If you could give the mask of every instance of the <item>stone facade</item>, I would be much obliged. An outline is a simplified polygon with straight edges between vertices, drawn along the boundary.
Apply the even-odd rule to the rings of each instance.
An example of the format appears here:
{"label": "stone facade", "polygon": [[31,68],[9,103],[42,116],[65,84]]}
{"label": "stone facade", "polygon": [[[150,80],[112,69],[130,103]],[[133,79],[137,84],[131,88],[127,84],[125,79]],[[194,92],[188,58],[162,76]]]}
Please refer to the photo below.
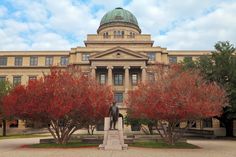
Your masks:
{"label": "stone facade", "polygon": [[[31,79],[40,78],[43,74],[47,74],[50,70],[50,66],[58,66],[64,69],[68,65],[74,65],[79,67],[93,77],[94,77],[101,83],[105,83],[112,86],[121,112],[124,116],[126,113],[126,107],[123,103],[126,97],[127,91],[136,88],[137,82],[141,81],[143,82],[152,79],[151,66],[157,62],[167,64],[181,62],[186,56],[194,60],[195,59],[202,55],[209,55],[211,51],[203,50],[196,51],[194,50],[171,50],[158,46],[153,46],[154,42],[149,34],[142,34],[137,22],[130,22],[136,17],[130,17],[130,13],[121,14],[127,10],[120,8],[115,8],[113,13],[112,18],[102,22],[97,31],[97,34],[89,34],[84,42],[86,46],[80,46],[64,51],[0,51],[0,79],[6,79],[15,84],[19,83],[23,84],[27,84],[28,80]],[[212,126],[214,128],[220,128],[219,122],[214,118]],[[197,123],[197,128],[201,127]],[[127,20],[118,20],[123,18]],[[19,128],[20,127],[21,122],[19,122]],[[128,17],[122,17],[123,15]]]}

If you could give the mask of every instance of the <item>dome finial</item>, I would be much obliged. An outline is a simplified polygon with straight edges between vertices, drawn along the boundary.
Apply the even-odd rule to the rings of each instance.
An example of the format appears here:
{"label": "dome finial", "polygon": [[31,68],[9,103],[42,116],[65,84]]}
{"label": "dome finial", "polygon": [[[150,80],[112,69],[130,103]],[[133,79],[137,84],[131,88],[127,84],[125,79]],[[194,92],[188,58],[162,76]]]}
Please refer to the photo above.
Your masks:
{"label": "dome finial", "polygon": [[114,9],[124,9],[121,7],[117,7]]}

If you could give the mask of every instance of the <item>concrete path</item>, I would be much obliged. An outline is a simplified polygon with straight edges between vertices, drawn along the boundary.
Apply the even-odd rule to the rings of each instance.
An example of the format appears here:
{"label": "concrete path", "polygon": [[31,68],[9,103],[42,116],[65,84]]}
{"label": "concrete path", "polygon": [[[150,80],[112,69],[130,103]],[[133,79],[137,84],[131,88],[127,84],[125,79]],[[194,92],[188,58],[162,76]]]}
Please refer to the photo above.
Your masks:
{"label": "concrete path", "polygon": [[131,147],[127,150],[123,151],[108,151],[98,150],[95,148],[84,148],[62,149],[41,149],[25,148],[21,148],[22,145],[37,143],[39,142],[39,138],[27,138],[25,139],[18,139],[0,140],[0,157],[236,157],[236,141],[216,140],[189,140],[188,142],[202,147],[202,149],[161,149],[141,148],[137,148]]}

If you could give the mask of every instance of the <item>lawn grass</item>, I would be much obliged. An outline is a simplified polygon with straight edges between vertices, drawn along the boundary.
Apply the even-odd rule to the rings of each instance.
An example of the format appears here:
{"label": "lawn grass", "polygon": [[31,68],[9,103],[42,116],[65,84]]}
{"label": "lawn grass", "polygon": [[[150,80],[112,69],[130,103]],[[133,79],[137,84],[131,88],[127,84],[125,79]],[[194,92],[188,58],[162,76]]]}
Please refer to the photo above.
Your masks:
{"label": "lawn grass", "polygon": [[[199,148],[198,146],[184,142],[179,142],[174,145],[170,145],[163,142],[136,142],[132,144],[129,144],[129,146],[134,147],[152,148],[169,149],[169,148],[186,149],[194,149]],[[79,142],[70,142],[72,143],[62,144],[51,143],[45,144],[36,144],[28,145],[25,147],[30,148],[76,148],[93,147],[98,147],[98,144],[91,144]]]}
{"label": "lawn grass", "polygon": [[199,148],[198,146],[185,142],[179,142],[174,145],[171,145],[161,141],[157,142],[153,142],[149,141],[151,142],[136,142],[132,144],[129,144],[129,146],[137,147],[152,148],[171,148],[186,149],[194,149]]}
{"label": "lawn grass", "polygon": [[14,135],[0,136],[0,140],[6,139],[10,139],[23,138],[29,138],[44,137],[48,137],[52,135],[40,134],[14,134]]}
{"label": "lawn grass", "polygon": [[29,145],[26,147],[31,148],[73,148],[88,147],[98,147],[98,144],[91,144],[79,142],[70,142],[72,143],[62,144],[51,143],[45,144],[35,144]]}

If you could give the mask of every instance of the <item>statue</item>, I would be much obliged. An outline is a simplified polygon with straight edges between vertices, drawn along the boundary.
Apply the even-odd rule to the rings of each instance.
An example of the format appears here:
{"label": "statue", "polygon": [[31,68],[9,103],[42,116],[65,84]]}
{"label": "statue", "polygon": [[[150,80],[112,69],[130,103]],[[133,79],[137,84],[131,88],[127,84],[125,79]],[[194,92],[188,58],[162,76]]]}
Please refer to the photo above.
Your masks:
{"label": "statue", "polygon": [[119,109],[116,105],[116,104],[115,100],[112,105],[109,109],[110,124],[110,130],[112,130],[112,126],[113,124],[113,129],[116,130],[115,125],[116,127],[116,122],[118,121],[119,115]]}

